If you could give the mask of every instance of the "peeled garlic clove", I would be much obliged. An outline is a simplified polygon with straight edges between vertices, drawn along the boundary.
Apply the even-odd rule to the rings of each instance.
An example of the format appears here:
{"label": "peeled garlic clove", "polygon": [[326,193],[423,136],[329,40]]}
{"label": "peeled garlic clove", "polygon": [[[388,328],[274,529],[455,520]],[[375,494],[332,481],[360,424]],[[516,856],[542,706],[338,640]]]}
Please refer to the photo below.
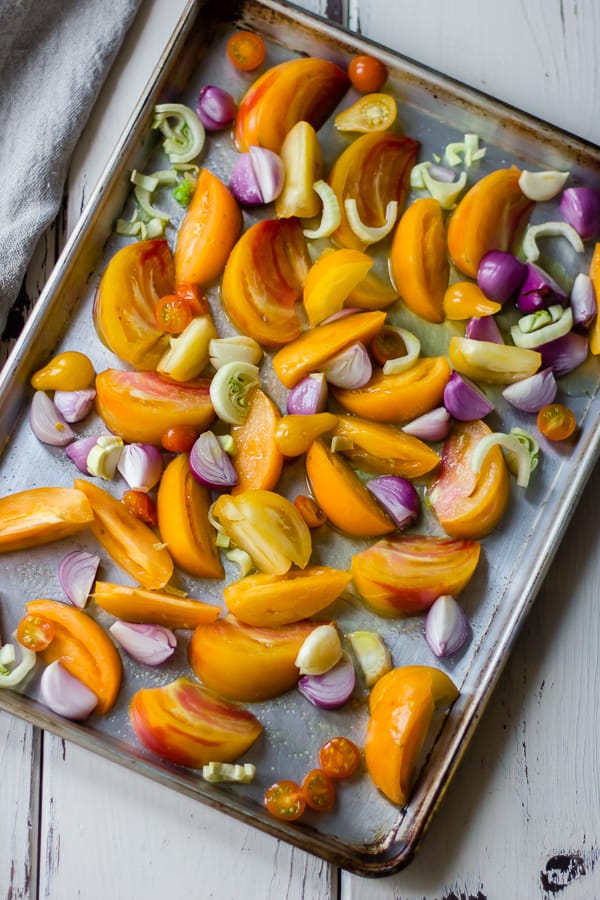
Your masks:
{"label": "peeled garlic clove", "polygon": [[326,624],[316,627],[302,644],[295,661],[295,665],[299,668],[301,675],[320,675],[328,671],[341,659],[343,650],[337,630],[333,625]]}
{"label": "peeled garlic clove", "polygon": [[521,190],[526,197],[531,200],[541,202],[549,200],[557,196],[564,186],[569,176],[570,172],[548,171],[533,172],[525,170],[521,173],[518,184]]}

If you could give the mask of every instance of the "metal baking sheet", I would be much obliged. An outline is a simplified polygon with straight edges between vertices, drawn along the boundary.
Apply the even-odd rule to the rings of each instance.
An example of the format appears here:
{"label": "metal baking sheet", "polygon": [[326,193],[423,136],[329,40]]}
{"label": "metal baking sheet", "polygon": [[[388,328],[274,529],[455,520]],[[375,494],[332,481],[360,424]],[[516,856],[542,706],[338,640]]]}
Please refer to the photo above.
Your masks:
{"label": "metal baking sheet", "polygon": [[[125,680],[118,703],[108,716],[77,725],[54,715],[37,700],[37,675],[20,691],[0,691],[0,707],[351,871],[371,876],[389,875],[409,863],[474,730],[599,453],[598,419],[600,371],[595,359],[561,382],[561,395],[575,411],[580,426],[577,441],[564,448],[541,442],[542,462],[526,492],[512,484],[510,507],[501,524],[483,543],[482,559],[474,578],[460,598],[472,625],[472,638],[465,651],[445,661],[435,660],[423,638],[423,618],[383,620],[368,613],[350,590],[327,613],[344,632],[359,628],[378,629],[391,649],[395,666],[412,663],[440,666],[453,678],[461,693],[450,712],[436,723],[408,806],[399,811],[377,792],[366,773],[339,787],[337,809],[328,815],[309,813],[297,824],[278,823],[265,813],[260,802],[265,787],[278,777],[298,780],[315,765],[318,747],[329,737],[342,733],[363,744],[367,693],[358,687],[353,702],[333,713],[319,711],[293,691],[276,700],[251,705],[266,731],[244,759],[257,765],[257,780],[248,787],[207,785],[198,773],[162,762],[139,746],[129,724],[126,706],[138,687],[163,684],[189,671],[186,661],[187,633],[182,633],[175,659],[157,670],[144,669],[124,658]],[[421,141],[421,159],[429,159],[466,132],[477,132],[488,154],[469,175],[472,180],[492,169],[515,163],[525,168],[570,170],[573,182],[600,187],[599,150],[292,6],[275,2],[190,2],[79,223],[0,376],[0,432],[4,449],[0,465],[0,495],[47,484],[71,484],[76,471],[62,451],[39,444],[28,426],[29,376],[57,352],[74,347],[89,354],[98,372],[116,360],[100,343],[92,326],[91,307],[99,278],[111,255],[128,240],[114,235],[114,220],[130,210],[130,170],[152,171],[165,165],[156,134],[149,127],[154,103],[178,99],[193,106],[201,85],[218,83],[239,98],[253,78],[234,71],[225,61],[224,44],[231,31],[240,27],[259,31],[267,42],[269,64],[300,54],[320,56],[345,64],[357,52],[374,52],[386,63],[399,109],[397,128]],[[97,549],[92,537],[85,534],[31,551],[0,556],[0,625],[5,641],[22,615],[24,602],[35,597],[62,598],[56,564],[72,548]],[[443,351],[451,335],[462,331],[460,324],[426,327],[398,305],[391,318],[421,335],[425,356]],[[367,544],[332,533],[315,540],[316,556],[341,567],[349,564],[353,552]],[[227,181],[236,154],[229,136],[209,137],[201,162]],[[497,391],[490,391],[497,406],[488,421],[495,430],[533,426],[530,418],[508,408]],[[326,163],[330,164],[348,140],[334,133],[329,121],[320,132]],[[563,271],[576,271],[570,249],[559,241],[549,241],[544,251]],[[181,577],[181,584],[195,596],[222,604],[221,587]],[[218,286],[208,292],[221,335],[234,332],[219,310]],[[103,561],[101,575],[106,580],[127,580],[116,566]],[[553,204],[538,204],[532,221],[552,219]],[[283,409],[283,393],[267,372],[264,383]],[[285,479],[290,491],[303,474],[297,465]],[[111,619],[90,603],[88,611],[106,626]],[[97,423],[89,419],[80,434],[97,433]],[[436,530],[427,514],[418,529]],[[234,579],[238,571],[227,563],[227,580]],[[120,497],[122,482],[108,487]],[[586,270],[590,252],[576,267]],[[244,214],[247,225],[259,214]]]}

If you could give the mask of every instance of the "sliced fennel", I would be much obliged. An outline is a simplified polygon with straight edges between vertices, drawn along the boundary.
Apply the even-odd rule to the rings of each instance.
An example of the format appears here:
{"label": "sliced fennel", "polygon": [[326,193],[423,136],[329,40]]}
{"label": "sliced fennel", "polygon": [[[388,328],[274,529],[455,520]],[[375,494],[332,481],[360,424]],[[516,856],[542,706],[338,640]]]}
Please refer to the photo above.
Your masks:
{"label": "sliced fennel", "polygon": [[486,153],[486,149],[479,146],[479,135],[472,133],[466,133],[462,142],[452,142],[447,145],[444,152],[444,156],[447,163],[452,166],[459,165],[463,162],[466,168],[470,168],[474,162],[485,157]]}
{"label": "sliced fennel", "polygon": [[[4,645],[2,648],[3,659],[7,661],[0,666],[0,688],[10,688],[18,686],[35,666],[37,659],[36,653],[17,642],[20,651],[21,657],[20,661],[15,665],[16,657],[14,650],[14,645]],[[13,650],[7,650],[6,648],[12,646]],[[13,662],[9,662],[12,657]]]}
{"label": "sliced fennel", "polygon": [[341,213],[338,199],[332,188],[324,180],[318,180],[313,185],[313,189],[319,196],[323,204],[321,221],[316,229],[304,229],[304,236],[309,239],[317,239],[329,236],[339,227],[341,219]]}
{"label": "sliced fennel", "polygon": [[[152,127],[161,131],[164,138],[163,143],[163,149],[172,163],[187,163],[199,155],[205,144],[205,129],[194,110],[182,104],[172,103],[170,104],[162,104],[155,106]],[[170,120],[175,120],[172,126]]]}
{"label": "sliced fennel", "polygon": [[246,362],[231,362],[221,366],[211,380],[210,389],[210,398],[216,414],[221,420],[229,424],[243,424],[248,414],[248,392],[255,386],[259,384],[259,370],[257,366]]}
{"label": "sliced fennel", "polygon": [[444,181],[434,178],[430,171],[432,166],[430,162],[426,161],[413,167],[410,179],[412,187],[418,189],[426,189],[432,197],[438,201],[443,210],[449,210],[454,207],[459,196],[467,184],[467,174],[463,171],[457,181]]}
{"label": "sliced fennel", "polygon": [[373,244],[383,239],[393,228],[397,218],[398,210],[398,204],[396,200],[389,201],[386,207],[385,222],[383,225],[376,227],[371,227],[364,224],[360,218],[358,211],[356,200],[353,198],[349,198],[344,201],[344,206],[350,227],[354,234],[362,241],[367,244]]}
{"label": "sliced fennel", "polygon": [[222,782],[247,784],[252,782],[255,776],[256,768],[253,764],[248,763],[244,764],[235,764],[219,762],[211,762],[203,766],[202,773],[204,780],[213,783],[220,783]]}
{"label": "sliced fennel", "polygon": [[[523,327],[529,329],[524,331],[520,321],[511,327],[511,337],[516,346],[527,349],[533,349],[561,337],[571,331],[573,324],[573,316],[571,307],[560,308],[560,314],[558,318],[551,318],[550,321],[545,320],[543,325],[529,328],[529,322]],[[537,317],[537,312],[531,315]],[[530,315],[523,318],[529,319]]]}
{"label": "sliced fennel", "polygon": [[517,478],[517,485],[521,487],[528,487],[531,473],[537,465],[539,449],[535,440],[526,432],[519,430],[518,434],[513,432],[509,434],[501,433],[494,433],[487,435],[480,440],[475,448],[472,459],[472,469],[475,474],[480,474],[484,461],[492,447],[500,446],[504,452],[508,466]]}
{"label": "sliced fennel", "polygon": [[526,261],[534,263],[539,259],[540,251],[537,242],[539,238],[546,237],[564,237],[571,245],[577,253],[584,253],[584,247],[582,239],[572,226],[563,221],[555,221],[528,226],[525,232],[522,244],[523,251]]}

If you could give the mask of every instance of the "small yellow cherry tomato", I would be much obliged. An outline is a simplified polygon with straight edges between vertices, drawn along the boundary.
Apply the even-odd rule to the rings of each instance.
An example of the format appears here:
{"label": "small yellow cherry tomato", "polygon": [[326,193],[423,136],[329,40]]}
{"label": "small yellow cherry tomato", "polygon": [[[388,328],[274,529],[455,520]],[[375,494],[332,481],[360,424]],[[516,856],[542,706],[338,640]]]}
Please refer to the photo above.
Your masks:
{"label": "small yellow cherry tomato", "polygon": [[53,390],[69,391],[87,389],[94,380],[95,372],[91,360],[84,354],[77,351],[66,351],[56,356],[42,368],[33,374],[30,383],[34,389],[46,391]]}
{"label": "small yellow cherry tomato", "polygon": [[501,304],[489,299],[475,282],[465,281],[460,281],[449,286],[445,292],[443,300],[443,307],[445,315],[448,320],[461,320],[478,317],[493,315],[501,310]]}

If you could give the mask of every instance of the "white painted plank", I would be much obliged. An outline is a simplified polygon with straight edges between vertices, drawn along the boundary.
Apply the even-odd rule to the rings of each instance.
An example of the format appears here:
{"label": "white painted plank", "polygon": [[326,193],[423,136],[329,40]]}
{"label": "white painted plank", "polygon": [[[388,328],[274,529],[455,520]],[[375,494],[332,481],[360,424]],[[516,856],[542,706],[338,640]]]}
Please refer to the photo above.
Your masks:
{"label": "white painted plank", "polygon": [[349,0],[349,26],[372,39],[558,126],[600,144],[600,121],[597,115],[600,87],[596,41],[592,37],[600,30],[600,7],[595,0],[504,0],[497,2],[466,0],[429,0],[420,4],[405,0],[384,3],[376,0]]}
{"label": "white painted plank", "polygon": [[55,737],[48,744],[44,759],[44,802],[41,825],[42,839],[40,897],[62,898],[83,897],[88,900],[163,900],[166,896],[182,900],[214,897],[223,900],[239,900],[244,897],[268,900],[328,900],[335,895],[330,866],[203,805]]}
{"label": "white painted plank", "polygon": [[39,733],[29,725],[4,712],[0,712],[0,771],[2,775],[2,806],[0,818],[0,894],[12,900],[32,900],[36,897],[37,857]]}

